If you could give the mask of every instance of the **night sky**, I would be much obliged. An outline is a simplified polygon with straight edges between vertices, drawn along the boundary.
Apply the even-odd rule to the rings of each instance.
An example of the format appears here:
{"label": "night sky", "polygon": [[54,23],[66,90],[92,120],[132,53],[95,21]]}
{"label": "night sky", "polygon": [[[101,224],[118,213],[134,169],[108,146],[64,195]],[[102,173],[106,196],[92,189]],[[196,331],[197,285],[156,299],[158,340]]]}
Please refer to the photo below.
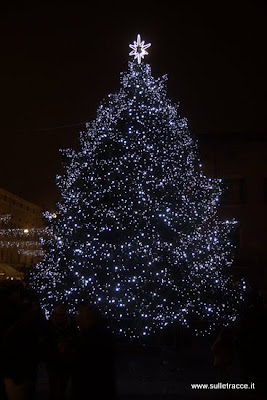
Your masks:
{"label": "night sky", "polygon": [[153,43],[145,60],[151,65],[154,77],[168,74],[168,95],[175,102],[180,102],[182,115],[189,119],[191,131],[195,136],[202,133],[217,134],[267,132],[267,114],[266,105],[267,83],[266,77],[267,69],[267,16],[265,1],[240,2],[240,6],[229,3],[212,2],[199,5],[177,5],[173,7],[167,2],[162,11],[157,3],[150,9],[143,9],[142,2],[125,3],[125,9],[114,7],[69,6],[28,9],[9,6],[2,7],[0,19],[1,61],[1,130],[0,187],[46,208],[52,208],[58,195],[54,177],[62,172],[59,147],[77,147],[77,137],[85,122],[94,119],[99,102],[108,94],[119,90],[119,73],[127,69],[129,45],[135,40],[138,32],[144,41]]}

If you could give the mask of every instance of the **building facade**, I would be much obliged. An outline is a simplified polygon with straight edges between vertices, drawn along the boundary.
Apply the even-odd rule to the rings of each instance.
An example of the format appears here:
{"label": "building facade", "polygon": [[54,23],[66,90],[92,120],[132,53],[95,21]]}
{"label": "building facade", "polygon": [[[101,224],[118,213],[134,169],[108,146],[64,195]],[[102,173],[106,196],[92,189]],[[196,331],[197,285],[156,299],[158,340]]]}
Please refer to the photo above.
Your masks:
{"label": "building facade", "polygon": [[17,196],[5,190],[0,188],[0,264],[7,264],[21,270],[34,264],[39,258],[41,253],[41,249],[39,239],[39,230],[43,228],[42,215],[42,211],[40,207]]}

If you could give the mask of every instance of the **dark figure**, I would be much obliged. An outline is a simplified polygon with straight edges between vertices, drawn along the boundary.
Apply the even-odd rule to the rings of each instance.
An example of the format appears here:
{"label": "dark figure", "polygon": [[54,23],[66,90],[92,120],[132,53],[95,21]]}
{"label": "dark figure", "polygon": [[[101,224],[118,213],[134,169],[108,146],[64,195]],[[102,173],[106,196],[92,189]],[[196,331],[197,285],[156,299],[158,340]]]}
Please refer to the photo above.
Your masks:
{"label": "dark figure", "polygon": [[77,322],[80,332],[76,344],[73,349],[73,362],[72,385],[72,400],[81,400],[88,399],[92,400],[99,399],[107,399],[111,400],[115,399],[115,392],[114,363],[112,343],[111,337],[99,315],[98,310],[90,306],[82,305],[77,314]]}
{"label": "dark figure", "polygon": [[233,331],[231,326],[227,326],[222,328],[219,333],[216,339],[211,348],[214,358],[214,365],[217,370],[218,378],[219,382],[226,382],[229,378],[229,374],[228,370],[231,365],[233,361],[234,355],[234,350]]}
{"label": "dark figure", "polygon": [[[1,284],[0,289],[0,354],[3,355],[3,341],[7,330],[12,321],[12,311],[16,310],[16,304],[10,300],[10,296],[11,290],[7,287]],[[5,369],[3,357],[1,355],[0,360],[0,400],[7,400],[6,392],[5,389],[4,378],[3,374]]]}
{"label": "dark figure", "polygon": [[2,355],[3,359],[3,372],[6,393],[9,400],[16,400],[21,399],[26,400],[30,400],[34,397],[38,363],[40,354],[39,350],[40,340],[44,326],[44,320],[38,304],[35,299],[25,296],[22,302],[21,310],[17,318],[9,327],[4,334],[3,341]]}
{"label": "dark figure", "polygon": [[266,321],[267,314],[261,297],[256,292],[252,293],[250,302],[245,310],[236,324],[236,340],[237,352],[239,360],[242,380],[247,383],[255,382],[257,387],[263,386],[264,382],[266,382],[266,370],[264,367],[267,355],[266,348],[267,326]]}
{"label": "dark figure", "polygon": [[64,306],[60,305],[55,307],[47,326],[45,345],[45,351],[44,358],[46,362],[50,389],[50,400],[62,400],[65,398],[67,389],[70,379],[70,363],[69,354],[71,346],[73,346],[74,340],[77,335],[77,330],[75,325]]}

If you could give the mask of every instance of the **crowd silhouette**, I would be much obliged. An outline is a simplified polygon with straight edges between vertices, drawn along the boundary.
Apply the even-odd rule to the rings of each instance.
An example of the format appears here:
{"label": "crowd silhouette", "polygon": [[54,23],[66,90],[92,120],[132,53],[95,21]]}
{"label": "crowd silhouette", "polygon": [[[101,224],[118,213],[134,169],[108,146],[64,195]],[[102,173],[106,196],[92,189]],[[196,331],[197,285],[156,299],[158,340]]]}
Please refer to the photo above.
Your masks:
{"label": "crowd silhouette", "polygon": [[0,399],[7,400],[33,400],[35,396],[38,368],[40,362],[45,365],[48,379],[50,400],[63,400],[67,398],[75,400],[106,398],[113,400],[116,395],[114,365],[113,338],[107,329],[104,320],[96,308],[86,304],[81,304],[75,316],[70,316],[63,304],[56,304],[50,318],[46,320],[34,294],[30,289],[26,289],[23,285],[18,284],[11,287],[3,287],[0,291],[0,335],[1,345],[0,352],[1,356],[0,367]]}
{"label": "crowd silhouette", "polygon": [[[49,400],[113,399],[117,398],[116,385],[114,340],[105,322],[98,309],[88,304],[80,304],[75,315],[69,315],[66,307],[62,304],[55,304],[53,311],[48,321],[44,316],[37,299],[32,291],[20,283],[10,285],[0,285],[0,400],[33,400],[35,396],[38,373],[38,366],[42,363],[45,367],[49,385]],[[240,382],[253,382],[260,385],[266,380],[264,365],[266,358],[266,309],[259,294],[252,291],[244,309],[237,320],[227,327],[222,327],[210,343],[210,353],[213,357],[214,365],[217,372],[214,377],[219,382],[231,381],[230,369],[235,357],[239,360]],[[184,331],[177,331],[174,327],[166,331],[164,339],[161,344],[164,349],[173,348],[175,352],[173,359],[178,366],[178,370],[182,369],[183,360],[186,356],[184,346],[191,346],[192,336]],[[174,339],[175,346],[168,346],[169,341]],[[166,364],[164,359],[161,364]]]}

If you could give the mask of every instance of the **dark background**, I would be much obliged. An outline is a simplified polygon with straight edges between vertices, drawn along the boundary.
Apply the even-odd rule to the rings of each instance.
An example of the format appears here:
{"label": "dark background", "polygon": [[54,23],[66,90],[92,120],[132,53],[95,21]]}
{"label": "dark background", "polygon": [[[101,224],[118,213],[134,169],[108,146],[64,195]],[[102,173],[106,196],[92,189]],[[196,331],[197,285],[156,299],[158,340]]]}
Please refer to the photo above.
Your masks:
{"label": "dark background", "polygon": [[264,0],[247,2],[202,2],[193,5],[176,2],[174,7],[168,2],[144,7],[141,2],[125,3],[124,8],[114,5],[108,7],[103,4],[99,6],[53,6],[30,8],[10,6],[2,7],[0,19],[1,86],[1,108],[0,187],[46,208],[52,208],[58,196],[58,191],[55,185],[55,175],[62,172],[59,147],[77,147],[78,132],[84,128],[82,123],[94,119],[99,102],[108,94],[119,90],[119,73],[127,69],[129,46],[135,40],[138,32],[144,41],[153,43],[145,60],[151,64],[153,76],[169,75],[168,94],[172,100],[181,104],[181,113],[189,119],[191,131],[196,136],[203,133],[215,134],[265,133],[267,125],[266,98],[267,91],[266,68],[267,13]]}

